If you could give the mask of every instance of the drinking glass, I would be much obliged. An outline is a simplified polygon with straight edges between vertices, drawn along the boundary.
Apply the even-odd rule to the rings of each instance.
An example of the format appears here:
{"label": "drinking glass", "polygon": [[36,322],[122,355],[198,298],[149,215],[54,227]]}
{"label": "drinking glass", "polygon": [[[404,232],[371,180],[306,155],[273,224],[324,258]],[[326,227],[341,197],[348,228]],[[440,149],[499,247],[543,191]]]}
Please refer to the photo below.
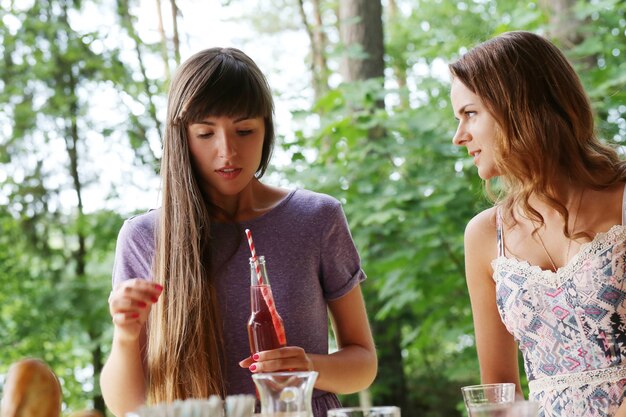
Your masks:
{"label": "drinking glass", "polygon": [[379,406],[377,407],[359,407],[343,408],[331,409],[327,411],[327,417],[401,417],[400,408],[393,406]]}
{"label": "drinking glass", "polygon": [[505,416],[509,405],[515,401],[515,384],[511,383],[499,383],[495,384],[487,384],[467,386],[461,388],[465,404],[470,417],[478,417]]}
{"label": "drinking glass", "polygon": [[529,401],[525,400],[523,401],[516,401],[510,404],[509,408],[506,415],[508,417],[536,417],[539,415],[539,411],[540,407],[538,402],[534,401]]}
{"label": "drinking glass", "polygon": [[252,377],[258,391],[261,404],[261,416],[267,416],[296,417],[313,417],[312,406],[312,395],[314,386],[318,373],[314,371],[309,372],[285,372],[263,373],[253,374]]}

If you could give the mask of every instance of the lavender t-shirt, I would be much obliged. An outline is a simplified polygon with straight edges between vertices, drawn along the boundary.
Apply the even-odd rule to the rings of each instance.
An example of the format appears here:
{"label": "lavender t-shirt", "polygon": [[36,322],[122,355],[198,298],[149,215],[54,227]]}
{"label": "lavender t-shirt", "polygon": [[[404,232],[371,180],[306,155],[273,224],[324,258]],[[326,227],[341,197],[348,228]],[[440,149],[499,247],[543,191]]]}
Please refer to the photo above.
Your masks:
{"label": "lavender t-shirt", "polygon": [[[212,223],[212,264],[223,323],[227,360],[227,394],[255,393],[250,371],[239,367],[238,362],[250,355],[246,325],[249,317],[250,253],[244,231],[248,227],[253,236],[257,254],[265,256],[268,275],[278,311],[284,322],[288,345],[303,347],[307,353],[328,354],[328,326],[327,301],[340,298],[366,278],[340,203],[330,196],[301,189],[292,190],[273,210],[255,219],[235,224]],[[113,285],[130,278],[151,279],[155,242],[155,226],[158,222],[159,209],[127,219],[118,236],[113,274]],[[335,397],[316,390],[313,407],[316,415],[325,415],[325,409],[339,404]]]}

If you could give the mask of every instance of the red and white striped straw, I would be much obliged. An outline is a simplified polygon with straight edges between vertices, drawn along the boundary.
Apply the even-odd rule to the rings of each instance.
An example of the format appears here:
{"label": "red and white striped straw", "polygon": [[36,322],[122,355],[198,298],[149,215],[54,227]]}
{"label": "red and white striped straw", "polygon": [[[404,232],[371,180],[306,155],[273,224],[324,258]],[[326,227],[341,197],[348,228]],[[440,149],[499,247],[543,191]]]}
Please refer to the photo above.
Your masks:
{"label": "red and white striped straw", "polygon": [[[284,327],[282,323],[278,318],[278,313],[272,297],[270,295],[268,288],[263,288],[261,292],[268,307],[277,336],[278,340],[281,345],[286,345],[286,337]],[[254,245],[250,229],[245,229],[245,231],[252,257],[254,263],[259,285],[263,285],[263,278]]]}
{"label": "red and white striped straw", "polygon": [[255,265],[256,275],[257,273],[258,284],[261,285],[263,284],[263,279],[260,268],[260,263],[259,265],[258,259],[256,255],[255,248],[252,237],[251,232],[249,229],[245,229],[245,231],[247,238],[252,257]]}

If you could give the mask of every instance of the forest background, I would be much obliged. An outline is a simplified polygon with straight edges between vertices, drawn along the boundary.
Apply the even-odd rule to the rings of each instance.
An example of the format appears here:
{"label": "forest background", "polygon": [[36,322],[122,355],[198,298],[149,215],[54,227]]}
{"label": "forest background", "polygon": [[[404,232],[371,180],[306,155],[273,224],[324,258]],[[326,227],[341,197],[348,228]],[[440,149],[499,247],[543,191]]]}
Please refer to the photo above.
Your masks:
{"label": "forest background", "polygon": [[[332,195],[342,201],[368,278],[363,288],[379,354],[379,374],[369,391],[341,398],[346,405],[367,402],[400,406],[404,416],[462,416],[459,387],[479,381],[469,302],[464,278],[463,231],[467,220],[488,205],[470,158],[450,143],[456,126],[448,99],[449,85],[446,64],[475,44],[504,31],[522,29],[544,34],[562,48],[577,68],[596,110],[599,136],[622,149],[626,138],[626,14],[626,1],[400,0],[221,0],[208,8],[249,33],[234,44],[257,60],[274,87],[277,102],[279,133],[275,167],[266,175],[270,182],[288,187],[300,186]],[[0,387],[10,363],[28,355],[41,358],[51,365],[62,381],[65,414],[90,407],[105,411],[97,380],[111,343],[112,329],[107,303],[116,235],[125,217],[158,205],[158,174],[166,91],[171,74],[188,52],[191,17],[208,1],[157,0],[0,0],[0,35],[2,39],[0,67],[0,369]],[[204,48],[213,45],[215,27],[195,16],[206,36]],[[296,78],[290,80],[284,62],[296,64]]]}

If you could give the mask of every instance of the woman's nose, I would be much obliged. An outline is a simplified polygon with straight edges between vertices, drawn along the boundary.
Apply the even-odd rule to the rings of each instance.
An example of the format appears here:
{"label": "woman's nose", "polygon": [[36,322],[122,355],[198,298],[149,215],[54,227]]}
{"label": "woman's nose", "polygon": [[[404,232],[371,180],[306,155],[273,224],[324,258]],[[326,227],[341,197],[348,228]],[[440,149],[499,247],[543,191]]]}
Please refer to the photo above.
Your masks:
{"label": "woman's nose", "polygon": [[228,158],[233,156],[237,154],[236,148],[234,142],[227,133],[223,132],[218,135],[218,155],[223,158]]}
{"label": "woman's nose", "polygon": [[469,139],[469,136],[465,130],[461,125],[459,125],[453,137],[452,142],[454,145],[461,146],[465,144]]}

